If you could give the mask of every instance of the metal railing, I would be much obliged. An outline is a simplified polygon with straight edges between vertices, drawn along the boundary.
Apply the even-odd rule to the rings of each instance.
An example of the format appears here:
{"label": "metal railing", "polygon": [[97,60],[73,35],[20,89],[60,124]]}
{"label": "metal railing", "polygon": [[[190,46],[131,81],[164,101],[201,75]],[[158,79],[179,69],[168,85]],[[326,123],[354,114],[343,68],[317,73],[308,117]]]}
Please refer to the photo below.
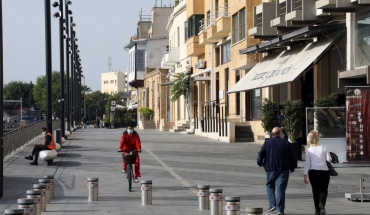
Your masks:
{"label": "metal railing", "polygon": [[[11,131],[4,134],[3,147],[4,145],[4,157],[8,155],[12,152],[14,151],[18,148],[24,145],[33,139],[41,134],[41,130],[40,132],[41,127],[46,127],[46,123],[44,119],[43,121],[39,121],[19,128]],[[55,120],[57,121],[53,121],[53,130],[58,129],[60,128],[60,124],[59,120]]]}
{"label": "metal railing", "polygon": [[223,137],[228,136],[227,128],[228,124],[227,115],[228,117],[227,108],[227,104],[225,103],[217,103],[214,101],[212,102],[206,102],[202,104],[202,107],[201,112],[198,112],[198,105],[196,102],[194,105],[194,117],[195,121],[194,126],[197,129],[201,128],[202,132],[209,133],[219,132],[218,133],[220,137]]}

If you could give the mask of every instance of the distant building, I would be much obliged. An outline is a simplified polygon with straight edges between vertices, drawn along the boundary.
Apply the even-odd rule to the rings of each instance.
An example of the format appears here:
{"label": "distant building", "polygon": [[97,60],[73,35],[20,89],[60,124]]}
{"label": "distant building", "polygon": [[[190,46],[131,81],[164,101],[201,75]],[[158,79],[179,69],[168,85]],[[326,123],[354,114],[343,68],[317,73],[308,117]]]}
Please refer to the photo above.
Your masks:
{"label": "distant building", "polygon": [[101,91],[102,93],[106,93],[111,95],[115,94],[119,92],[129,91],[127,81],[127,73],[123,72],[119,72],[111,71],[113,72],[102,73],[101,76]]}

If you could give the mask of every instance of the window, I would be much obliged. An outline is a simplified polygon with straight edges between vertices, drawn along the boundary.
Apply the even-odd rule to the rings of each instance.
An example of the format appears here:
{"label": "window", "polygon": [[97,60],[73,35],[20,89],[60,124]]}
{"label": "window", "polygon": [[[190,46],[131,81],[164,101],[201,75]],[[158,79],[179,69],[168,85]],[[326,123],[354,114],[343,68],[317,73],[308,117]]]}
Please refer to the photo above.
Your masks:
{"label": "window", "polygon": [[241,40],[245,39],[246,34],[246,30],[245,27],[246,29],[245,16],[245,10],[243,7],[243,9],[239,11],[239,24],[240,28],[239,26],[240,32],[239,31],[240,39]]}
{"label": "window", "polygon": [[111,80],[110,83],[114,83],[114,80]]}
{"label": "window", "polygon": [[253,119],[259,119],[261,118],[261,114],[262,102],[261,89],[257,89],[253,90],[252,100],[253,104]]}
{"label": "window", "polygon": [[220,47],[216,47],[218,48],[215,48],[215,65],[216,67],[220,66],[220,52],[221,48]]}
{"label": "window", "polygon": [[236,14],[232,16],[232,39],[233,43],[235,43],[239,41],[238,34],[238,14]]}
{"label": "window", "polygon": [[138,50],[140,49],[136,50],[136,71],[145,71],[145,50]]}
{"label": "window", "polygon": [[370,65],[370,21],[369,23],[370,16],[370,12],[364,12],[366,13],[357,14],[356,17],[356,23],[355,36],[356,34],[355,41],[356,39],[354,46],[355,44],[355,67],[359,67],[363,66]]}
{"label": "window", "polygon": [[246,35],[246,31],[245,14],[245,8],[244,8],[232,16],[232,40],[233,44],[238,42],[241,40],[245,39]]}
{"label": "window", "polygon": [[180,47],[180,27],[177,27],[177,47]]}
{"label": "window", "polygon": [[[236,115],[240,115],[240,109],[241,101],[240,92],[236,92],[238,93],[235,93],[236,99]],[[237,83],[240,79],[240,70],[236,70],[235,83]]]}
{"label": "window", "polygon": [[185,40],[187,40],[192,37],[198,35],[200,26],[201,25],[200,21],[203,19],[203,15],[192,15],[185,23]]}
{"label": "window", "polygon": [[232,43],[228,42],[222,45],[222,64],[224,64],[230,61],[231,59],[231,44]]}

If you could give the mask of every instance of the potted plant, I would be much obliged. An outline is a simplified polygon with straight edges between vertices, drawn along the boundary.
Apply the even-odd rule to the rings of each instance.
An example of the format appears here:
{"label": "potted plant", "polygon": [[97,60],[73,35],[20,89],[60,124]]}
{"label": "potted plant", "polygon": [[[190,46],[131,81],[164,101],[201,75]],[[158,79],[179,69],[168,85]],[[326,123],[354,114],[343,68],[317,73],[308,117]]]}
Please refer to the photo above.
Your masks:
{"label": "potted plant", "polygon": [[290,142],[295,143],[297,139],[301,134],[305,121],[304,112],[304,108],[303,104],[301,100],[289,100],[285,102],[284,102],[283,106],[284,110],[284,118],[283,120],[284,128],[287,134],[290,141]]}
{"label": "potted plant", "polygon": [[144,119],[151,119],[149,118],[153,115],[154,111],[151,109],[147,107],[140,107],[138,110],[141,115],[143,115]]}
{"label": "potted plant", "polygon": [[284,102],[283,106],[284,110],[284,120],[283,118],[284,129],[286,132],[295,152],[296,159],[297,161],[301,159],[302,147],[302,143],[297,141],[297,139],[301,134],[305,121],[304,106],[301,100],[289,100],[285,102]]}
{"label": "potted plant", "polygon": [[271,136],[271,132],[274,127],[278,126],[278,120],[279,106],[275,103],[271,102],[269,99],[265,98],[262,105],[261,115],[262,115],[261,119],[262,123],[262,127],[263,127],[265,132],[269,134],[270,138]]}

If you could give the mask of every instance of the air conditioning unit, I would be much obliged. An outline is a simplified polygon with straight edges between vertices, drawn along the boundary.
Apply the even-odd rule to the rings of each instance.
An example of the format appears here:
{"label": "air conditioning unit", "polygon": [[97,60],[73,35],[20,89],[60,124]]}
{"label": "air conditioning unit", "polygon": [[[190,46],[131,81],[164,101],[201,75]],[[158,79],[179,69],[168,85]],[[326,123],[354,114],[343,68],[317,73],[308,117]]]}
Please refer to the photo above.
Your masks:
{"label": "air conditioning unit", "polygon": [[201,69],[205,69],[205,63],[204,59],[199,59],[198,62],[198,68]]}

